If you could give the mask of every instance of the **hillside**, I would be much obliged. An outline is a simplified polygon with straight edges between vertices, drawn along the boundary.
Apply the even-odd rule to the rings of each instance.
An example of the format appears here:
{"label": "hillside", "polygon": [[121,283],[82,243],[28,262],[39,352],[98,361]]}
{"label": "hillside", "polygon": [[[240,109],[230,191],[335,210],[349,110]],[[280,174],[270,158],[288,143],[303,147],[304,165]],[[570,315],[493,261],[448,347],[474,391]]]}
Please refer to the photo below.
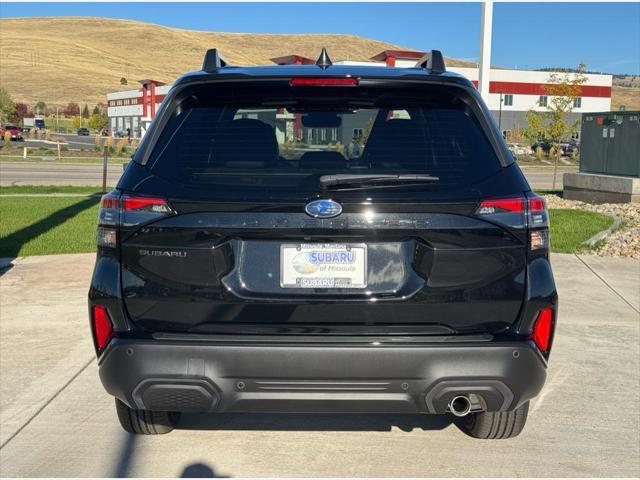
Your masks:
{"label": "hillside", "polygon": [[[334,61],[348,59],[366,60],[383,50],[403,47],[353,35],[295,35],[235,33],[221,33],[176,29],[135,21],[85,17],[44,17],[24,19],[0,19],[0,84],[9,90],[15,101],[21,101],[32,105],[41,99],[50,104],[65,104],[70,101],[92,104],[105,100],[105,92],[136,87],[138,79],[151,78],[170,83],[184,72],[200,68],[205,50],[214,47],[219,48],[231,63],[242,65],[270,64],[269,58],[295,53],[315,59],[324,45]],[[120,84],[121,77],[128,78],[129,86],[125,87]],[[466,63],[450,59],[452,65]]]}
{"label": "hillside", "polygon": [[612,105],[611,103],[612,110],[618,110],[620,105],[624,105],[627,111],[636,111],[640,110],[640,88],[623,87],[614,85],[612,88]]}
{"label": "hillside", "polygon": [[[317,34],[301,35],[285,34],[221,33],[178,29],[134,21],[88,17],[42,17],[20,19],[0,19],[0,85],[7,89],[15,100],[33,105],[41,99],[49,105],[65,105],[70,101],[91,105],[105,101],[106,92],[134,88],[138,85],[136,81],[143,78],[151,78],[170,83],[184,72],[200,68],[204,53],[209,48],[218,47],[231,63],[242,65],[270,64],[270,58],[295,53],[315,59],[324,45],[333,60],[365,60],[385,49],[405,49],[404,47],[353,35]],[[612,104],[613,109],[622,103],[629,109],[640,109],[640,89],[614,86]],[[468,62],[447,58],[447,64],[453,66],[474,66]],[[128,78],[129,86],[119,84],[122,77]]]}

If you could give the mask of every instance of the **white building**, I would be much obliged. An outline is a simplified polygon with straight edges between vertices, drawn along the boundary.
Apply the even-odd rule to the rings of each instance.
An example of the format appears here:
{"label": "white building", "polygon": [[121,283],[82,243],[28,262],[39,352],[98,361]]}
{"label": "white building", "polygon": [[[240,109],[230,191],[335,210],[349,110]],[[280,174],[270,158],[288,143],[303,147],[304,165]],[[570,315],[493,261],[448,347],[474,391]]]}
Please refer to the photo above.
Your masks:
{"label": "white building", "polygon": [[107,113],[109,121],[109,128],[111,132],[130,132],[132,137],[141,137],[148,127],[165,96],[171,86],[155,80],[139,80],[143,88],[138,89],[107,93]]}
{"label": "white building", "polygon": [[[525,125],[524,116],[528,110],[545,111],[545,105],[551,101],[542,88],[549,83],[550,72],[498,69],[491,69],[490,76],[489,97],[486,101],[501,129],[506,133],[517,125]],[[142,88],[138,89],[111,93],[107,94],[108,106],[109,127],[112,132],[130,130],[132,136],[141,136],[154,116],[170,86],[154,80],[141,80]],[[611,105],[612,75],[586,74],[587,81],[580,86],[581,96],[575,99],[572,117],[579,120],[582,113],[610,111]],[[388,50],[382,52],[365,62],[349,61],[333,62],[344,65],[377,65],[390,67],[413,67],[425,52]],[[276,64],[313,64],[314,60],[297,55],[289,55],[272,59]],[[478,80],[478,69],[465,67],[447,67],[448,70],[465,76],[477,86]]]}

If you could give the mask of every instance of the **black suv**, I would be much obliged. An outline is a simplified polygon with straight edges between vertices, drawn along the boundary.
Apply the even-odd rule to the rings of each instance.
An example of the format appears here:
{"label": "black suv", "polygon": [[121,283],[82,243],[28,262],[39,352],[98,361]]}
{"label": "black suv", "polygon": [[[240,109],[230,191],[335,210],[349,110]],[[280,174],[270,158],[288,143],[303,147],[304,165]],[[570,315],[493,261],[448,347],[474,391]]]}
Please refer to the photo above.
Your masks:
{"label": "black suv", "polygon": [[454,415],[460,428],[478,438],[505,438],[517,435],[525,424],[529,402],[543,387],[557,312],[557,296],[549,258],[548,218],[543,200],[532,192],[471,81],[446,71],[441,53],[434,50],[413,68],[332,65],[324,50],[316,65],[244,68],[228,65],[215,50],[208,51],[202,70],[182,76],[171,89],[115,190],[102,198],[97,238],[98,255],[89,296],[89,311],[102,384],[115,399],[119,421],[128,432],[150,434],[170,432],[181,412],[396,412]]}

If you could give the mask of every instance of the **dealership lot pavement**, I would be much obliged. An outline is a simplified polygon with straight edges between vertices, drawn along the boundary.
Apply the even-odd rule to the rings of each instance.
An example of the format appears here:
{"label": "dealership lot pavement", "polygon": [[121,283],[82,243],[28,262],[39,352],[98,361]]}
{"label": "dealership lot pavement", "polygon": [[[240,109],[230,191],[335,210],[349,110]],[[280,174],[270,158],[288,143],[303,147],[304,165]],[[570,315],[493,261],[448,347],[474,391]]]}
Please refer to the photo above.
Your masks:
{"label": "dealership lot pavement", "polygon": [[166,436],[136,437],[125,434],[118,425],[112,399],[104,393],[99,382],[88,331],[86,293],[93,262],[93,254],[18,258],[0,277],[0,476],[416,476],[637,476],[640,471],[640,261],[569,255],[552,256],[560,298],[560,319],[547,382],[542,394],[532,404],[528,424],[517,439],[498,441],[478,441],[465,436],[445,418],[410,415],[184,415],[177,430]]}

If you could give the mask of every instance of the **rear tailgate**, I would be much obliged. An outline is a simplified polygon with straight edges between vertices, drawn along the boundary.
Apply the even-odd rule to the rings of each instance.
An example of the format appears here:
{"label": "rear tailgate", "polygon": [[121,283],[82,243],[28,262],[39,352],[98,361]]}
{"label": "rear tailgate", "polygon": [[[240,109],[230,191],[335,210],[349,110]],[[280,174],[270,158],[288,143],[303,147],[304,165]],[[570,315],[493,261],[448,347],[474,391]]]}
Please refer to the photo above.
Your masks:
{"label": "rear tailgate", "polygon": [[[125,305],[134,323],[154,331],[250,333],[441,334],[460,332],[493,332],[505,329],[515,321],[523,301],[525,285],[526,249],[523,235],[474,215],[477,204],[440,205],[429,212],[391,212],[388,205],[379,206],[385,213],[357,212],[358,206],[345,205],[346,212],[334,219],[312,218],[302,212],[304,205],[300,205],[296,214],[288,211],[228,213],[238,206],[224,205],[199,206],[199,212],[182,212],[179,202],[172,202],[176,214],[151,223],[122,236],[122,284]],[[303,260],[304,265],[291,265],[295,250],[328,260],[325,265],[340,266],[340,256],[331,261],[331,254],[350,252],[348,267],[355,273],[318,274],[318,262]],[[299,278],[346,278],[353,284],[325,283],[297,286],[289,279],[297,274]]]}
{"label": "rear tailgate", "polygon": [[[271,81],[187,86],[170,94],[144,143],[150,142],[127,170],[118,187],[129,195],[156,195],[169,203],[158,216],[141,217],[136,202],[123,214],[120,239],[124,304],[133,323],[152,331],[232,333],[407,334],[441,335],[469,332],[500,332],[515,322],[524,299],[527,256],[526,206],[516,201],[516,210],[478,209],[485,198],[522,197],[529,188],[503,143],[496,143],[496,131],[472,86],[390,82],[390,86],[360,78],[353,86],[296,86],[290,78]],[[401,175],[431,179],[420,184],[324,185],[322,175],[352,176]],[[309,201],[331,200],[342,206],[321,219],[304,212]]]}

